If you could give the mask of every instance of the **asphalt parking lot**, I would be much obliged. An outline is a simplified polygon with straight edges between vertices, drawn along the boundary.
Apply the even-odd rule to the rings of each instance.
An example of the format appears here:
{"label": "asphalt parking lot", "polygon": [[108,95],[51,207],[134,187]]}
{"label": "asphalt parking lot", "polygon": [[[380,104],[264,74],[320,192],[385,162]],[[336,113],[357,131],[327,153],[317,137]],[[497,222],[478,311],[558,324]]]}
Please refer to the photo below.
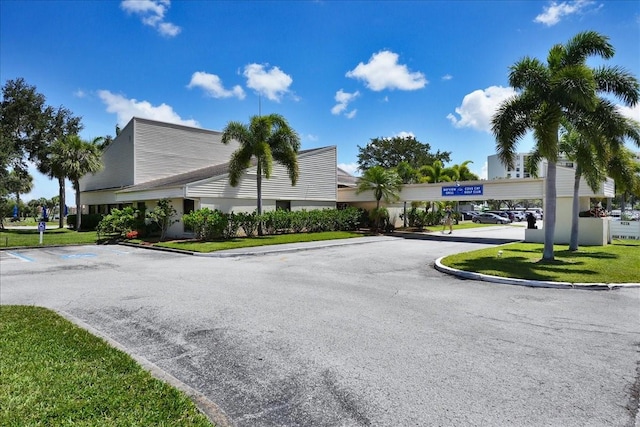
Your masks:
{"label": "asphalt parking lot", "polygon": [[66,313],[187,385],[224,414],[219,420],[238,426],[362,426],[457,425],[528,426],[635,426],[640,386],[640,288],[594,291],[529,288],[457,279],[434,270],[433,261],[442,255],[494,245],[513,236],[485,230],[472,235],[431,236],[427,238],[373,237],[364,242],[309,250],[215,258],[190,256],[121,246],[82,246],[26,250],[0,251],[0,303],[45,306]]}

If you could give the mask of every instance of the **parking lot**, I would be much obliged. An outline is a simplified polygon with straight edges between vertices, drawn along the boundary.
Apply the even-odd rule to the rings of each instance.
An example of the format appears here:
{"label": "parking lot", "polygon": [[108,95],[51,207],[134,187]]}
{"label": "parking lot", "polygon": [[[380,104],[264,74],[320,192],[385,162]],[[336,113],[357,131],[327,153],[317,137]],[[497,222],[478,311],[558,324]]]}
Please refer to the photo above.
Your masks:
{"label": "parking lot", "polygon": [[120,246],[92,246],[0,251],[0,303],[44,306],[67,313],[201,393],[223,411],[230,423],[238,426],[491,425],[634,426],[638,404],[640,348],[640,288],[593,292],[586,291],[528,288],[456,279],[433,270],[433,260],[443,255],[490,246],[502,241],[496,228],[475,231],[476,235],[430,236],[422,238],[383,237],[353,244],[309,250],[222,258],[199,257]]}

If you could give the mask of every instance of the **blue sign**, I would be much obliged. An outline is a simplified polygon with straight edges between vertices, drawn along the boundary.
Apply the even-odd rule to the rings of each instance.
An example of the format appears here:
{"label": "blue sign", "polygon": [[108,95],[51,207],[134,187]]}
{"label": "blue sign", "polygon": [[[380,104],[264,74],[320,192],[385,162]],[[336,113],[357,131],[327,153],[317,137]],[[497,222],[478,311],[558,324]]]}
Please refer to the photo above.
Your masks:
{"label": "blue sign", "polygon": [[16,205],[14,205],[13,212],[13,216],[14,218],[18,216],[18,206]]}
{"label": "blue sign", "polygon": [[479,185],[467,186],[459,185],[461,186],[452,186],[442,187],[442,197],[455,196],[470,196],[483,195],[483,185]]}
{"label": "blue sign", "polygon": [[38,231],[40,232],[44,232],[46,229],[46,222],[42,221],[38,223]]}

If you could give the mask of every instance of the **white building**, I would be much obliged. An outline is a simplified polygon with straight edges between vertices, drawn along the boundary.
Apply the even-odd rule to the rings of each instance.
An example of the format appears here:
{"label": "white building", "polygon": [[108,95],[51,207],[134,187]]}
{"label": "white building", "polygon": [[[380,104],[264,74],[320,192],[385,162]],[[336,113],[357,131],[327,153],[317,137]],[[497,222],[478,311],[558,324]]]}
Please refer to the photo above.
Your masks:
{"label": "white building", "polygon": [[[83,213],[107,213],[114,208],[121,208],[128,205],[140,208],[153,209],[159,199],[170,199],[179,219],[186,213],[206,207],[227,212],[253,212],[257,206],[256,166],[250,167],[237,187],[231,187],[228,178],[228,162],[232,153],[239,148],[239,144],[233,140],[229,145],[222,144],[220,132],[138,118],[133,118],[106,149],[103,154],[103,171],[83,177],[80,182],[82,209]],[[299,151],[298,155],[299,175],[297,185],[292,186],[285,168],[275,162],[271,178],[262,180],[263,209],[267,211],[279,208],[294,210],[332,208],[336,207],[338,179],[336,146]],[[181,221],[169,228],[167,235],[174,237],[189,235]]]}
{"label": "white building", "polygon": [[[505,166],[500,160],[497,154],[493,155],[487,157],[487,177],[489,180],[496,179],[526,178],[533,177],[527,167],[527,160],[531,153],[517,153],[513,168]],[[557,165],[559,166],[573,168],[574,166],[573,162],[562,156],[558,160]],[[538,177],[545,177],[546,165],[547,162],[544,158],[538,165]]]}

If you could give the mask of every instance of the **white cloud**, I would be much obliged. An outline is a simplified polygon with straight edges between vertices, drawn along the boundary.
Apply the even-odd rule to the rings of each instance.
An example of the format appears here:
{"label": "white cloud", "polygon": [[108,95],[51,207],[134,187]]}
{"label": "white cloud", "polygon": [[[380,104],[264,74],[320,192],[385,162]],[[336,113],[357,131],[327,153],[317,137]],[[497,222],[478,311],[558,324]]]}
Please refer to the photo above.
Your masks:
{"label": "white cloud", "polygon": [[345,171],[354,176],[360,176],[360,172],[359,167],[357,163],[351,162],[353,163],[341,163],[337,165],[339,168]]}
{"label": "white cloud", "polygon": [[87,96],[86,92],[85,92],[81,89],[77,89],[73,94],[74,97],[80,98],[84,98]]}
{"label": "white cloud", "polygon": [[586,8],[595,2],[591,0],[576,0],[574,1],[564,1],[560,3],[553,1],[550,5],[543,8],[543,13],[539,14],[533,21],[548,26],[552,26],[560,22],[561,18],[577,13],[579,13]]}
{"label": "white cloud", "polygon": [[515,90],[510,87],[492,86],[484,90],[477,90],[467,95],[463,98],[462,105],[455,109],[455,113],[459,115],[459,118],[452,114],[446,116],[452,123],[457,128],[469,127],[481,131],[491,132],[491,119],[502,102],[516,94]]}
{"label": "white cloud", "polygon": [[279,102],[282,96],[289,92],[289,88],[292,83],[292,78],[277,67],[273,67],[267,71],[265,65],[253,63],[245,66],[243,74],[247,79],[247,87],[251,88],[260,94],[265,96],[270,100]]}
{"label": "white cloud", "polygon": [[395,135],[396,137],[405,138],[409,137],[414,138],[415,138],[415,134],[412,132],[411,132],[402,131]]}
{"label": "white cloud", "polygon": [[449,74],[445,74],[447,75],[442,76],[442,80],[444,81],[448,81],[453,79],[453,76]]}
{"label": "white cloud", "polygon": [[484,180],[488,179],[488,162],[485,161],[480,171],[479,172],[477,171],[472,170],[473,173],[477,175],[480,179],[484,179]]}
{"label": "white cloud", "polygon": [[199,87],[203,89],[208,95],[214,98],[221,98],[236,97],[239,99],[245,99],[245,93],[241,86],[237,85],[230,89],[231,90],[225,89],[220,78],[216,75],[198,71],[193,73],[188,88]]}
{"label": "white cloud", "polygon": [[638,122],[640,122],[640,104],[637,104],[633,107],[629,107],[621,105],[617,105],[617,107],[621,114],[625,116]]}
{"label": "white cloud", "polygon": [[342,113],[348,118],[352,118],[355,117],[356,111],[355,109],[349,112],[346,112],[348,105],[360,95],[359,91],[352,93],[344,92],[341,88],[336,94],[334,98],[337,103],[331,110],[331,114],[338,115]]}
{"label": "white cloud", "polygon": [[163,21],[166,12],[170,6],[170,0],[123,0],[120,5],[123,10],[130,14],[134,14],[139,16],[144,24],[155,28],[161,35],[169,37],[174,37],[181,32],[181,28],[172,23]]}
{"label": "white cloud", "polygon": [[423,73],[417,72],[410,72],[406,65],[398,64],[398,54],[388,51],[380,51],[372,56],[367,64],[359,63],[356,68],[346,73],[347,77],[364,80],[367,87],[374,91],[381,91],[385,89],[415,90],[424,88],[428,82]]}
{"label": "white cloud", "polygon": [[196,127],[200,127],[199,123],[193,119],[186,120],[182,119],[177,113],[175,113],[172,107],[164,103],[158,106],[154,106],[147,101],[138,101],[135,99],[128,99],[121,95],[114,94],[106,90],[99,90],[98,94],[100,98],[107,107],[107,112],[117,114],[118,120],[118,124],[121,128],[128,123],[133,116],[137,117]]}
{"label": "white cloud", "polygon": [[318,135],[308,134],[305,136],[305,140],[306,139],[313,142],[317,142],[319,139]]}

